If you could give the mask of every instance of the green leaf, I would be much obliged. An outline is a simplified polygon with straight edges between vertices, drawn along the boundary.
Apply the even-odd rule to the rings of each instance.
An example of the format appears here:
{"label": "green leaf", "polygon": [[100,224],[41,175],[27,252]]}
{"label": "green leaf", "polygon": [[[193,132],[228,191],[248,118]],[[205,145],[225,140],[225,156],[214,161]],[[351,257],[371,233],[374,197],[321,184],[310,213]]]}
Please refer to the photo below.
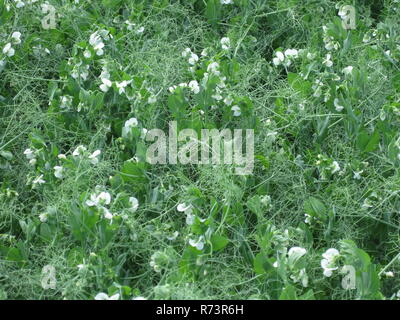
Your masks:
{"label": "green leaf", "polygon": [[196,264],[196,260],[198,256],[201,252],[190,246],[189,246],[185,248],[185,249],[181,259],[179,263],[179,268],[181,273],[186,274],[191,274],[200,268]]}
{"label": "green leaf", "polygon": [[52,233],[50,227],[47,223],[42,223],[40,226],[40,235],[44,241],[50,241],[52,238]]}
{"label": "green leaf", "polygon": [[358,135],[357,138],[356,144],[358,148],[362,151],[364,151],[370,139],[370,138],[367,131],[365,129],[361,129],[363,130],[360,130]]}
{"label": "green leaf", "polygon": [[341,253],[345,259],[345,264],[352,265],[356,270],[356,282],[357,294],[360,299],[381,299],[380,286],[380,282],[378,274],[376,270],[376,266],[371,263],[371,259],[369,255],[363,250],[357,247],[353,240],[343,240],[340,241],[341,249]]}
{"label": "green leaf", "polygon": [[300,75],[293,73],[288,73],[288,82],[293,89],[299,93],[304,97],[306,97],[310,94],[312,85],[309,81],[303,79]]}
{"label": "green leaf", "polygon": [[279,299],[280,300],[297,300],[297,296],[295,288],[291,285],[287,285],[282,291],[280,296]]}
{"label": "green leaf", "polygon": [[265,255],[260,252],[255,257],[253,263],[253,267],[256,274],[264,274],[268,268],[268,264],[269,264],[268,260],[265,256]]}
{"label": "green leaf", "polygon": [[375,130],[370,139],[364,150],[364,152],[370,152],[375,151],[379,144],[380,139],[380,135],[378,130]]}
{"label": "green leaf", "polygon": [[219,20],[220,16],[221,6],[220,0],[209,0],[207,1],[206,12],[206,16],[210,24],[215,25],[216,25]]}
{"label": "green leaf", "polygon": [[40,149],[47,146],[46,145],[44,138],[37,132],[34,132],[30,134],[29,137],[33,145],[36,149]]}
{"label": "green leaf", "polygon": [[313,217],[318,218],[324,221],[326,220],[327,216],[327,209],[323,202],[318,199],[314,197],[311,197],[305,201],[304,205],[304,209],[306,213]]}
{"label": "green leaf", "polygon": [[177,88],[174,93],[168,97],[168,106],[171,113],[174,119],[178,120],[183,119],[186,113],[186,103],[184,97],[183,92],[181,88]]}
{"label": "green leaf", "polygon": [[356,144],[359,149],[360,150],[366,153],[374,151],[378,146],[380,141],[380,137],[379,130],[376,128],[372,135],[370,136],[367,131],[366,129],[361,129],[358,134]]}
{"label": "green leaf", "polygon": [[121,169],[120,173],[121,177],[124,182],[128,182],[140,184],[143,184],[147,182],[147,178],[145,172],[145,163],[141,162],[125,161]]}
{"label": "green leaf", "polygon": [[268,170],[270,166],[270,163],[268,159],[262,155],[255,155],[255,159],[257,159],[263,166],[266,170]]}
{"label": "green leaf", "polygon": [[11,152],[3,150],[0,151],[0,156],[1,156],[7,160],[9,160],[9,161],[13,159],[13,154]]}
{"label": "green leaf", "polygon": [[299,300],[315,300],[315,298],[314,293],[312,289],[309,290],[305,293],[303,295],[299,296]]}
{"label": "green leaf", "polygon": [[262,205],[261,200],[259,195],[255,195],[247,201],[247,204],[248,208],[260,218],[262,215],[263,210],[262,209]]}
{"label": "green leaf", "polygon": [[226,237],[219,235],[213,234],[215,235],[212,235],[210,240],[212,244],[212,247],[213,251],[218,251],[224,248],[229,242],[229,241]]}
{"label": "green leaf", "polygon": [[317,128],[316,126],[317,135],[317,139],[320,143],[326,138],[328,131],[328,126],[330,123],[330,117],[328,116],[324,117],[318,117],[316,120]]}
{"label": "green leaf", "polygon": [[20,241],[19,243],[18,241],[17,247],[9,247],[11,248],[3,247],[1,248],[4,253],[5,251],[5,256],[6,260],[14,262],[16,262],[19,267],[23,267],[26,262],[27,262],[26,249],[24,244]]}

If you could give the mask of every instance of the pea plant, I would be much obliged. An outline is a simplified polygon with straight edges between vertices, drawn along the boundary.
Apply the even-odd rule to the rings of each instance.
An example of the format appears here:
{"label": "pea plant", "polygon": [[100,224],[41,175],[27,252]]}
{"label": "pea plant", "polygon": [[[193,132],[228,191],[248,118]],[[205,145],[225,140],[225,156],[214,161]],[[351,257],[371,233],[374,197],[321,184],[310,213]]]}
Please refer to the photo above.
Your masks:
{"label": "pea plant", "polygon": [[[0,299],[60,299],[93,300],[196,299],[334,300],[353,299],[400,300],[400,215],[399,173],[400,157],[400,1],[197,0],[0,0]],[[245,152],[252,161],[249,171],[237,171],[237,162]]]}

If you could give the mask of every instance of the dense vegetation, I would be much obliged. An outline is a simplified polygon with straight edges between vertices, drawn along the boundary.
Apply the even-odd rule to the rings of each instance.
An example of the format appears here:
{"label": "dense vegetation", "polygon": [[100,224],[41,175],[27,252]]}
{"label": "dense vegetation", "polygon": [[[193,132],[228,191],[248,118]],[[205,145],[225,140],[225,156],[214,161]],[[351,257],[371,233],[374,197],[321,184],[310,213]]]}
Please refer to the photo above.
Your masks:
{"label": "dense vegetation", "polygon": [[[287,0],[46,0],[0,0],[0,299],[396,299],[400,297],[399,171],[400,157],[400,0],[371,1]],[[177,121],[179,128],[254,129],[255,167],[251,175],[236,175],[232,165],[149,164],[146,160],[146,132],[156,127],[168,132],[169,121]],[[354,5],[357,22],[354,29],[343,28],[349,13],[342,10],[342,5]]]}

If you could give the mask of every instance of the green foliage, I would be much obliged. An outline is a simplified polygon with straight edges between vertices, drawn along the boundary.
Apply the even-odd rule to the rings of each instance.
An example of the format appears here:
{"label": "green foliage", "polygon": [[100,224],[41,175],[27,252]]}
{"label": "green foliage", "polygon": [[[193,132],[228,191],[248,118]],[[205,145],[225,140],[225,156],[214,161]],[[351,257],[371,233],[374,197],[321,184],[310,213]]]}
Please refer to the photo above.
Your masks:
{"label": "green foliage", "polygon": [[[200,0],[180,1],[154,0],[50,1],[42,7],[43,2],[0,0],[0,299],[89,299],[105,297],[130,300],[140,297],[151,299],[262,299],[293,300],[334,299],[398,299],[400,263],[398,257],[399,226],[400,104],[400,53],[399,2],[391,0],[355,2],[357,28],[346,31],[338,14],[343,1],[250,0]],[[231,164],[150,164],[146,162],[147,132],[155,127],[167,133],[170,121],[176,121],[179,129],[255,129],[253,174],[239,177]],[[54,266],[57,282],[55,289],[41,287],[43,266]],[[56,9],[55,28],[45,29],[41,20],[50,13],[48,4]]]}

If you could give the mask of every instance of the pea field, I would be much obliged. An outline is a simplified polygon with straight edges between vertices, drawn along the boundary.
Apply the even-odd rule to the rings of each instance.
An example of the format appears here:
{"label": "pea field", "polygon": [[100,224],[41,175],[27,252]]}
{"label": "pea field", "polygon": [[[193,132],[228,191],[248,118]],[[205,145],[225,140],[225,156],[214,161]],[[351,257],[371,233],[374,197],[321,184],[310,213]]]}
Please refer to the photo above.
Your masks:
{"label": "pea field", "polygon": [[400,300],[400,0],[61,0],[0,0],[0,300]]}

